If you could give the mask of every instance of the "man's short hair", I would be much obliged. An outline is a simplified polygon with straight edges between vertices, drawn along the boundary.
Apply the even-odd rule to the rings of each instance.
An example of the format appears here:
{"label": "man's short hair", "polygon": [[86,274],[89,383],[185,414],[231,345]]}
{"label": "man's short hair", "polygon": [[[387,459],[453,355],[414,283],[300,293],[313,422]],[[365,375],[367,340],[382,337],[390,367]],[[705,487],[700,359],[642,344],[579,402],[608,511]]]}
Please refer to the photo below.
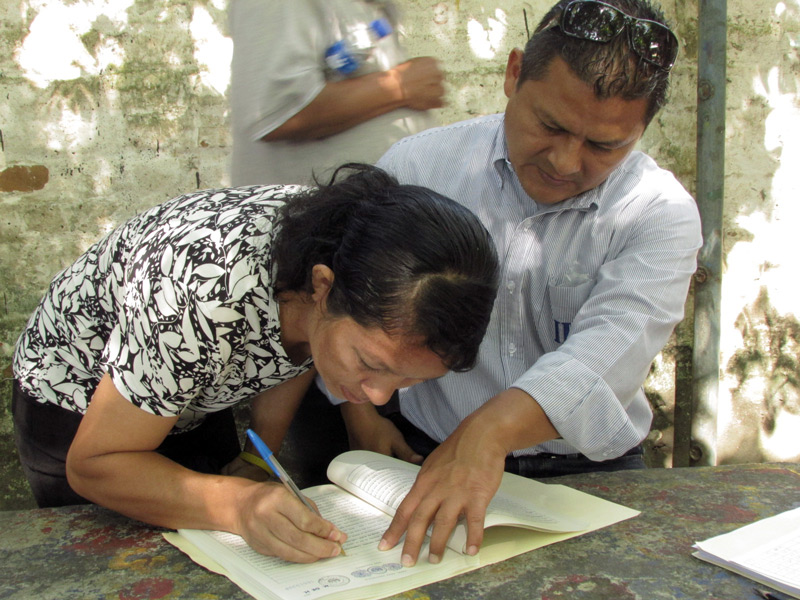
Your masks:
{"label": "man's short hair", "polygon": [[[559,26],[561,14],[571,0],[560,0],[543,18],[525,47],[518,85],[528,80],[540,80],[545,77],[554,58],[559,57],[565,61],[577,77],[592,87],[597,98],[619,97],[629,101],[647,98],[648,104],[645,119],[646,126],[666,102],[669,85],[669,72],[640,59],[631,48],[628,35],[623,31],[608,43],[601,43],[569,36],[563,33]],[[669,27],[661,10],[646,0],[602,0],[607,4],[611,5],[634,17],[654,21]]]}

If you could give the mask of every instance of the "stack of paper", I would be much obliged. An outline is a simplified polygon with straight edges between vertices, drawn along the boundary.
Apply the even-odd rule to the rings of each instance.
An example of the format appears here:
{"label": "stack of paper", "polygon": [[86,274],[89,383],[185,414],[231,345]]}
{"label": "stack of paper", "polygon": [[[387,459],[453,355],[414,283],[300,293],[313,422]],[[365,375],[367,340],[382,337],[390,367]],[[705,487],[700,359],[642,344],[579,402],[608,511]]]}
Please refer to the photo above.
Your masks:
{"label": "stack of paper", "polygon": [[800,507],[769,518],[761,520],[728,533],[695,544],[696,551],[693,556],[728,569],[794,597],[800,599]]}

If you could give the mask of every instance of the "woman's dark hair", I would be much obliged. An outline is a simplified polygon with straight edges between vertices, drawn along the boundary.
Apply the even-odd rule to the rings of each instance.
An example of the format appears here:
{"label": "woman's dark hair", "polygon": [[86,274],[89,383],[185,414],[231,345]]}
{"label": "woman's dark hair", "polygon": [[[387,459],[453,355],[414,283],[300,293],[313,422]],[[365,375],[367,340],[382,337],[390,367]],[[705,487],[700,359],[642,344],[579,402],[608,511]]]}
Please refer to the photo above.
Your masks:
{"label": "woman's dark hair", "polygon": [[[498,278],[498,259],[490,235],[474,214],[454,201],[423,187],[399,184],[396,179],[377,167],[349,162],[338,168],[329,183],[292,196],[281,209],[273,254],[276,266],[275,292],[304,291],[312,294],[312,268],[319,263],[327,266],[334,272],[334,281],[327,299],[327,309],[332,317],[348,316],[364,327],[379,327],[386,332],[423,337],[426,346],[439,356],[450,370],[464,371],[474,367],[480,343],[485,333],[496,294]],[[338,179],[346,171],[350,173],[345,179]]]}
{"label": "woman's dark hair", "polygon": [[[631,49],[627,33],[623,32],[607,44],[566,36],[556,25],[569,0],[561,0],[553,6],[542,19],[525,47],[518,86],[528,80],[540,81],[545,77],[554,57],[561,57],[577,77],[592,87],[597,98],[603,99],[617,97],[627,100],[648,99],[644,125],[648,125],[657,112],[666,104],[669,87],[669,72],[641,60]],[[668,25],[662,11],[647,0],[602,0],[632,16]]]}

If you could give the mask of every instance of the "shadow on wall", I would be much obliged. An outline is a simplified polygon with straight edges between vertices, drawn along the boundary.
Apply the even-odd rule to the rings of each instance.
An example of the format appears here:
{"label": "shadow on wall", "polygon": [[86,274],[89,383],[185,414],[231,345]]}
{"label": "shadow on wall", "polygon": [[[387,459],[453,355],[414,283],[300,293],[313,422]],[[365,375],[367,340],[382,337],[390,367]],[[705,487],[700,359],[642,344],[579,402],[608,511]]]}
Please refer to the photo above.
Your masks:
{"label": "shadow on wall", "polygon": [[763,286],[757,300],[742,311],[736,322],[736,328],[741,333],[742,347],[735,352],[725,366],[726,380],[735,381],[736,385],[730,391],[735,412],[732,416],[734,422],[724,441],[720,442],[719,464],[724,464],[778,460],[800,462],[800,444],[797,439],[800,428],[800,322],[791,314],[783,315],[771,304],[767,288]]}

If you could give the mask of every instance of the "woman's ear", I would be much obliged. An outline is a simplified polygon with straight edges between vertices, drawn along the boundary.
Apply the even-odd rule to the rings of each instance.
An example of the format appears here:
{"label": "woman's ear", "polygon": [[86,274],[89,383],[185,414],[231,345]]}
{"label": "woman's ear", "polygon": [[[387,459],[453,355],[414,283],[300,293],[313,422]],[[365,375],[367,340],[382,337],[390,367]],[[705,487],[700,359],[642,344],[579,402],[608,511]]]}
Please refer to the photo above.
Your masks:
{"label": "woman's ear", "polygon": [[327,296],[333,284],[334,278],[334,273],[327,265],[321,264],[317,264],[312,267],[312,285],[314,291],[312,297],[315,302],[323,301]]}

